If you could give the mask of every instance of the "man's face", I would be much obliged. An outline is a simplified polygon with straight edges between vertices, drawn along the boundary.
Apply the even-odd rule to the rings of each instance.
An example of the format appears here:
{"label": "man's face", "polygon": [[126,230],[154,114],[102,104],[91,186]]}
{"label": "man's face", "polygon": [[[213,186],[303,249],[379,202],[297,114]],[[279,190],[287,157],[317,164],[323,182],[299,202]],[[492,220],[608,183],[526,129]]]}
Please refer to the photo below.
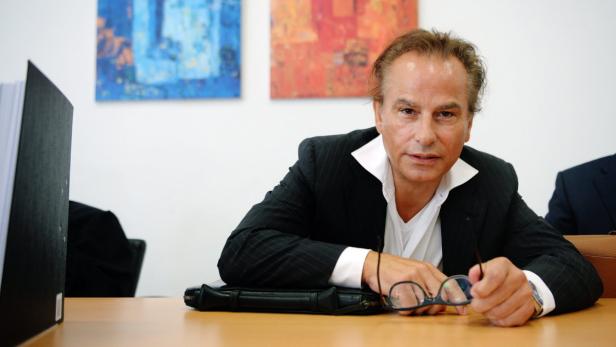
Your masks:
{"label": "man's face", "polygon": [[461,62],[454,57],[444,59],[439,56],[420,55],[412,51],[397,58],[385,72],[383,84],[383,103],[374,102],[375,120],[376,126],[383,139],[392,168],[392,172],[396,183],[415,185],[419,183],[430,183],[438,185],[442,177],[458,159],[465,142],[469,140],[472,123],[472,118],[468,111],[467,88],[467,79],[466,72]]}

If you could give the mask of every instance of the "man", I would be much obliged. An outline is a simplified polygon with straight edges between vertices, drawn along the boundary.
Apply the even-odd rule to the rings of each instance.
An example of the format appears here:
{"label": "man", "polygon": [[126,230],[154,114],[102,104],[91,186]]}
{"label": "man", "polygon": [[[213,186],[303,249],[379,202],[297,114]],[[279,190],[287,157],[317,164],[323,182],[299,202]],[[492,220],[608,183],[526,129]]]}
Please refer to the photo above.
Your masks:
{"label": "man", "polygon": [[616,231],[616,154],[585,163],[563,171],[557,174],[555,190],[549,204],[549,211],[545,219],[563,234],[605,234],[611,231]]}
{"label": "man", "polygon": [[[299,149],[299,159],[279,185],[251,209],[227,241],[218,264],[222,279],[229,284],[274,287],[368,286],[373,290],[387,295],[393,284],[402,281],[415,281],[433,296],[447,275],[467,274],[473,284],[471,307],[497,325],[508,326],[521,325],[534,316],[574,310],[592,305],[602,292],[601,283],[593,267],[558,233],[529,209],[518,194],[516,176],[511,164],[463,145],[469,140],[474,114],[478,110],[485,77],[482,62],[471,44],[443,33],[417,30],[395,39],[375,62],[373,69],[375,84],[372,94],[376,128],[355,131],[345,135],[318,137],[303,141]],[[442,306],[428,306],[414,310],[413,314],[434,314],[443,310]],[[484,260],[482,279],[475,258],[476,249]],[[384,250],[378,272],[376,255],[383,239]]]}

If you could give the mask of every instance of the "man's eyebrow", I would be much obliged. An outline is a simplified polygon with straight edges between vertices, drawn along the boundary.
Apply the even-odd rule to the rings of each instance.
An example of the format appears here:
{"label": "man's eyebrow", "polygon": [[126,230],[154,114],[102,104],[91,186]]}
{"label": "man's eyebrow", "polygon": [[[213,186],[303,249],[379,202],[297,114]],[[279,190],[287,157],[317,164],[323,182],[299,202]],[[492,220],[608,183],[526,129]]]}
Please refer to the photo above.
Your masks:
{"label": "man's eyebrow", "polygon": [[455,108],[459,109],[463,108],[457,103],[455,102],[450,102],[445,104],[444,104],[437,107],[438,110],[457,109]]}
{"label": "man's eyebrow", "polygon": [[411,100],[410,100],[403,98],[398,98],[394,103],[394,105],[402,105],[414,107],[417,105]]}

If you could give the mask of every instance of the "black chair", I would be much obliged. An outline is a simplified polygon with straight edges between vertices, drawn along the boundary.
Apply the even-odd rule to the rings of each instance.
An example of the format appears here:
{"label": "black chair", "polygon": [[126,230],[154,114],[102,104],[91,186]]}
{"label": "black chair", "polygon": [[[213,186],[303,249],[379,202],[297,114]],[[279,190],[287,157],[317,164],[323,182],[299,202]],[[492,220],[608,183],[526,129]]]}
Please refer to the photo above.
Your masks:
{"label": "black chair", "polygon": [[111,212],[102,210],[70,200],[69,205],[69,221],[67,247],[67,262],[65,290],[65,297],[130,297],[135,295],[146,248],[145,240],[127,239],[117,217]]}
{"label": "black chair", "polygon": [[146,250],[146,242],[141,239],[128,239],[128,241],[135,254],[135,257],[133,265],[133,272],[131,288],[131,292],[132,292],[130,296],[134,296],[138,285],[144,257]]}

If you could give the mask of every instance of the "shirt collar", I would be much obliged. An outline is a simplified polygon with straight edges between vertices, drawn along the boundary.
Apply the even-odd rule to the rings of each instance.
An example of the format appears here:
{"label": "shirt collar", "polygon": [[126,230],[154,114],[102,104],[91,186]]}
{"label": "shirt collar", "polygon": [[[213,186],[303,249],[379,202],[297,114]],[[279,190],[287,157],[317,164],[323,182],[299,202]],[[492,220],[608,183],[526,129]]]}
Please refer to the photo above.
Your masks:
{"label": "shirt collar", "polygon": [[[362,167],[378,179],[383,185],[383,193],[388,203],[393,196],[394,187],[390,164],[383,144],[382,135],[380,135],[375,138],[361,147],[351,153]],[[467,182],[479,172],[468,163],[459,158],[450,169],[443,177],[436,193],[445,198],[451,190]]]}

